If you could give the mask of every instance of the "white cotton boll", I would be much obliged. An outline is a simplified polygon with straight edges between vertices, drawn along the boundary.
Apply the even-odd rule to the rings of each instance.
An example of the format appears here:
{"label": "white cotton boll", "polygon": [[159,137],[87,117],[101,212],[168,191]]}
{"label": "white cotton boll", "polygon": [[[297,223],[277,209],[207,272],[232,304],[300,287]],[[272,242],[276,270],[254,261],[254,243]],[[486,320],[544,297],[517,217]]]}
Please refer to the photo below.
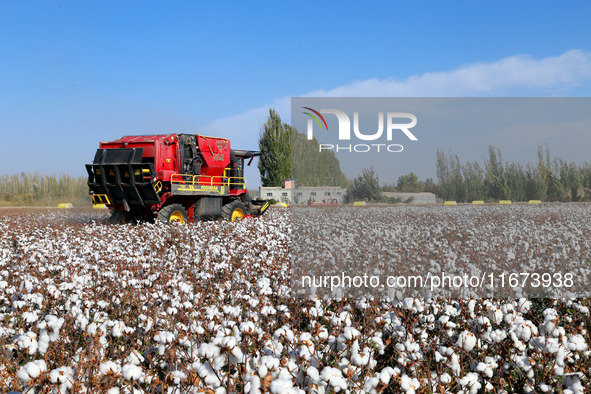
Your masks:
{"label": "white cotton boll", "polygon": [[439,382],[443,384],[450,384],[452,381],[452,376],[447,373],[443,373],[439,378]]}
{"label": "white cotton boll", "polygon": [[271,371],[279,369],[278,368],[280,363],[279,359],[272,356],[263,356],[261,359],[261,365],[264,365],[267,369]]}
{"label": "white cotton boll", "polygon": [[320,328],[316,336],[318,338],[322,340],[326,340],[328,338],[329,334],[327,329],[323,327],[321,328]]}
{"label": "white cotton boll", "polygon": [[68,388],[72,388],[73,376],[74,370],[70,367],[63,366],[58,368],[51,371],[49,375],[52,383],[60,383]]}
{"label": "white cotton boll", "polygon": [[324,367],[321,373],[322,380],[332,387],[336,392],[347,389],[347,382],[343,379],[342,372],[338,368],[328,367]]}
{"label": "white cotton boll", "polygon": [[261,393],[261,381],[260,377],[255,374],[247,374],[245,378],[248,382],[245,386],[244,388],[246,393],[259,394]]}
{"label": "white cotton boll", "polygon": [[481,331],[491,331],[491,324],[489,318],[481,316],[480,316],[474,319],[474,326]]}
{"label": "white cotton boll", "polygon": [[112,333],[113,337],[120,337],[123,335],[122,330],[124,327],[125,329],[125,324],[119,321],[115,321],[113,325],[111,333]]}
{"label": "white cotton boll", "polygon": [[178,385],[186,379],[187,375],[185,372],[176,370],[170,373],[169,378],[171,378],[174,385]]}
{"label": "white cotton boll", "polygon": [[506,324],[511,324],[514,322],[518,315],[514,312],[505,312],[503,318]]}
{"label": "white cotton boll", "polygon": [[447,364],[450,368],[454,374],[454,375],[459,376],[459,375],[461,371],[461,367],[459,363],[459,357],[456,353],[452,354],[450,359]]}
{"label": "white cotton boll", "polygon": [[545,343],[545,346],[542,347],[546,353],[555,354],[556,354],[560,351],[561,347],[563,350],[562,354],[564,354],[564,347],[560,344],[556,338],[546,338],[545,341],[543,337],[538,337],[533,339],[541,338],[541,342],[543,339]]}
{"label": "white cotton boll", "polygon": [[232,348],[231,352],[230,353],[230,362],[235,364],[236,363],[240,363],[244,361],[244,355],[240,348],[236,346],[237,347]]}
{"label": "white cotton boll", "polygon": [[220,387],[221,383],[217,375],[208,363],[205,363],[200,365],[197,371],[199,377],[203,380],[205,384],[212,386],[214,389]]}
{"label": "white cotton boll", "polygon": [[476,368],[477,371],[482,373],[485,377],[492,378],[493,374],[493,367],[491,364],[487,363],[479,362]]}
{"label": "white cotton boll", "polygon": [[98,327],[97,323],[93,323],[95,322],[88,324],[87,328],[86,329],[87,334],[88,334],[91,336],[95,335],[97,333]]}
{"label": "white cotton boll", "polygon": [[[567,388],[562,392],[566,393],[568,389],[571,393],[582,394],[584,393],[584,388],[581,383],[580,381],[580,377],[576,374],[566,374],[564,378],[563,385]],[[578,373],[583,377],[585,376],[581,373]]]}
{"label": "white cotton boll", "polygon": [[318,369],[312,366],[309,366],[306,370],[306,374],[310,379],[313,383],[318,383],[320,379],[320,375]]}
{"label": "white cotton boll", "polygon": [[364,366],[368,364],[370,357],[370,352],[368,347],[365,347],[363,351],[363,352],[356,353],[352,355],[351,359],[351,363],[356,366]]}
{"label": "white cotton boll", "polygon": [[532,302],[526,298],[520,298],[517,304],[517,311],[522,313],[523,314],[529,312],[532,306]]}
{"label": "white cotton boll", "polygon": [[110,388],[107,392],[107,394],[119,394],[120,392],[119,388]]}
{"label": "white cotton boll", "polygon": [[459,382],[462,387],[468,389],[468,393],[473,394],[479,393],[478,392],[482,386],[480,382],[479,381],[479,377],[477,374],[473,373],[468,373],[467,375],[462,378]]}
{"label": "white cotton boll", "polygon": [[570,337],[568,341],[568,348],[573,351],[579,352],[586,351],[588,347],[583,336],[579,334]]}
{"label": "white cotton boll", "polygon": [[34,360],[36,361],[29,362],[19,369],[17,373],[17,377],[22,381],[26,383],[26,382],[39,376],[43,372],[47,371],[47,366],[45,360]]}
{"label": "white cotton boll", "polygon": [[452,329],[456,327],[456,325],[455,323],[450,321],[450,316],[448,315],[442,315],[438,320],[438,322],[441,327],[445,329]]}
{"label": "white cotton boll", "polygon": [[393,369],[390,367],[386,368],[384,368],[379,374],[378,376],[380,381],[382,384],[387,386],[389,384],[391,377],[393,373]]}
{"label": "white cotton boll", "polygon": [[121,366],[112,361],[106,361],[102,363],[101,363],[99,367],[99,369],[100,373],[105,375],[110,373],[113,374],[119,374],[121,371]]}
{"label": "white cotton boll", "polygon": [[134,349],[131,352],[126,358],[124,362],[125,362],[125,364],[139,365],[143,363],[145,359],[144,358],[138,351]]}
{"label": "white cotton boll", "polygon": [[86,328],[89,322],[89,319],[84,315],[80,313],[76,316],[75,326],[76,328],[80,328],[82,330],[86,330]]}
{"label": "white cotton boll", "polygon": [[538,387],[539,387],[540,391],[545,393],[547,392],[551,392],[552,390],[552,386],[544,383],[540,383]]}
{"label": "white cotton boll", "polygon": [[17,346],[23,349],[27,349],[29,355],[33,355],[37,351],[38,347],[37,335],[33,332],[30,331],[25,334],[14,337],[14,341]]}
{"label": "white cotton boll", "polygon": [[420,385],[419,381],[415,378],[411,378],[409,377],[405,374],[406,375],[402,375],[401,380],[400,386],[401,390],[402,390],[408,394],[414,394],[419,387],[420,389]]}
{"label": "white cotton boll", "polygon": [[232,336],[226,336],[221,340],[220,345],[220,347],[225,350],[229,351],[234,348],[237,344],[236,338]]}
{"label": "white cotton boll", "polygon": [[376,377],[366,377],[365,379],[364,386],[363,388],[365,392],[370,393],[374,393],[376,389],[380,383],[380,379]]}
{"label": "white cotton boll", "polygon": [[270,385],[270,391],[274,394],[281,394],[288,393],[292,392],[293,386],[292,380],[288,380],[278,379],[277,380],[273,380]]}
{"label": "white cotton boll", "polygon": [[413,308],[414,302],[414,298],[404,298],[402,302],[402,304],[403,308],[409,310]]}
{"label": "white cotton boll", "polygon": [[44,360],[35,360],[35,361],[27,363],[25,366],[26,371],[31,378],[35,378],[39,376],[41,372],[43,372],[47,370],[47,368],[46,364]]}
{"label": "white cotton boll", "polygon": [[474,313],[476,304],[477,304],[476,300],[473,299],[468,302],[468,309],[471,313],[472,314]]}
{"label": "white cotton boll", "polygon": [[588,307],[580,304],[574,304],[574,308],[581,313],[587,315],[589,315],[590,311]]}
{"label": "white cotton boll", "polygon": [[40,333],[38,341],[38,350],[41,354],[45,354],[48,349],[50,341],[49,336],[46,331],[47,330],[40,330]]}
{"label": "white cotton boll", "polygon": [[537,334],[537,329],[528,321],[529,322],[518,323],[516,327],[515,328],[515,333],[517,337],[521,339],[525,342],[529,341],[533,333]]}
{"label": "white cotton boll", "polygon": [[466,351],[470,351],[473,350],[477,342],[476,337],[474,334],[470,332],[465,330],[460,334],[456,343],[456,345],[462,348]]}
{"label": "white cotton boll", "polygon": [[441,362],[446,360],[446,359],[439,351],[435,351],[434,356],[435,354],[435,361],[437,362]]}
{"label": "white cotton boll", "polygon": [[493,308],[495,307],[488,309],[488,316],[491,322],[498,325],[499,324],[503,321],[503,313],[501,309],[499,308]]}
{"label": "white cotton boll", "polygon": [[256,328],[253,322],[251,321],[247,321],[249,322],[244,322],[240,324],[240,332],[245,335],[250,335],[256,333]]}
{"label": "white cotton boll", "polygon": [[154,337],[154,341],[158,342],[162,344],[168,344],[173,342],[175,337],[174,338],[174,334],[168,331],[159,331]]}
{"label": "white cotton boll", "polygon": [[360,337],[361,333],[356,329],[352,327],[345,327],[342,336],[343,337],[339,336],[339,339],[343,339],[347,341],[351,341]]}
{"label": "white cotton boll", "polygon": [[264,365],[262,365],[258,367],[257,372],[260,377],[264,377],[267,376],[268,372],[269,372],[267,367]]}
{"label": "white cotton boll", "polygon": [[32,311],[34,312],[24,312],[21,316],[22,318],[25,322],[30,324],[35,322],[39,319],[39,315],[37,311]]}
{"label": "white cotton boll", "polygon": [[59,337],[59,331],[64,322],[64,318],[58,318],[53,315],[46,315],[44,320],[37,324],[37,328],[40,330],[39,337],[39,348],[40,353],[44,354],[47,350],[50,342],[56,341]]}

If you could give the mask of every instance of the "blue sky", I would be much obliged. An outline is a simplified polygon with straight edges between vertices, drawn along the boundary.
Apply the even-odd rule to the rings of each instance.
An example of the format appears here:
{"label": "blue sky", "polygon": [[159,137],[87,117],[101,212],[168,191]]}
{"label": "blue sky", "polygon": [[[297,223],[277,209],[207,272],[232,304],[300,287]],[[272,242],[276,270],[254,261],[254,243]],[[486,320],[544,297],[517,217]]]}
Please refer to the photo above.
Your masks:
{"label": "blue sky", "polygon": [[[290,117],[289,97],[300,96],[591,96],[590,4],[586,2],[442,2],[438,1],[372,2],[257,2],[45,1],[16,2],[0,2],[0,136],[0,173],[30,172],[84,174],[84,164],[90,161],[100,140],[110,140],[124,135],[170,132],[191,132],[230,137],[235,148],[255,148],[260,128],[270,105],[276,107],[286,122]],[[258,172],[250,171],[252,186],[258,185]],[[453,146],[461,158],[463,150],[471,147]]]}

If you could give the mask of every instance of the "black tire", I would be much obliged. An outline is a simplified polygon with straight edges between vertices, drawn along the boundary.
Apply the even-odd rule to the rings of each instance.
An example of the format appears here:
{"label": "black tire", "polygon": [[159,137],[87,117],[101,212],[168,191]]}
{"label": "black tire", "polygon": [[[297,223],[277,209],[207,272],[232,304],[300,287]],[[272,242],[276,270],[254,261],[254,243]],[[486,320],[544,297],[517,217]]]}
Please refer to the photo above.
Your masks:
{"label": "black tire", "polygon": [[252,215],[253,213],[252,199],[248,193],[245,194],[240,197],[243,203],[246,208],[246,214],[248,215]]}
{"label": "black tire", "polygon": [[121,224],[130,223],[132,218],[131,217],[127,212],[120,210],[113,210],[110,217],[107,219],[107,223],[110,224]]}
{"label": "black tire", "polygon": [[188,215],[185,209],[182,205],[178,204],[171,204],[164,207],[158,212],[157,217],[158,220],[166,224],[174,222],[187,223],[188,221]]}
{"label": "black tire", "polygon": [[222,207],[222,215],[223,219],[233,222],[238,220],[242,220],[243,217],[247,214],[247,210],[242,201],[236,199],[231,202],[223,206]]}

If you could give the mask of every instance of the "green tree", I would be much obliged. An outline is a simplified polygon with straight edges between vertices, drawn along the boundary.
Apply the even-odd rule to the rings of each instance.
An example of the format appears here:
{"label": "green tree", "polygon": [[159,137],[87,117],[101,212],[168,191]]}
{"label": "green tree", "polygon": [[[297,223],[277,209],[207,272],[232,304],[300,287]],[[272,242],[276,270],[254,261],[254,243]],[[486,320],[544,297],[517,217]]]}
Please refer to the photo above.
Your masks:
{"label": "green tree", "polygon": [[306,135],[298,132],[292,128],[292,147],[291,151],[292,175],[298,185],[311,186],[347,186],[347,181],[345,176],[341,171],[339,162],[334,152],[325,150],[319,151],[319,143],[315,138],[308,140]]}
{"label": "green tree", "polygon": [[462,173],[462,168],[458,156],[453,154],[450,149],[449,157],[446,156],[442,149],[438,149],[436,153],[437,158],[436,165],[436,171],[438,179],[438,188],[441,197],[447,200],[457,200],[461,201],[465,199],[464,192],[464,181]]}
{"label": "green tree", "polygon": [[428,178],[426,179],[423,186],[422,187],[422,191],[431,193],[438,194],[438,188],[436,184],[433,179],[434,178]]}
{"label": "green tree", "polygon": [[402,192],[418,192],[422,190],[418,182],[418,176],[412,172],[407,175],[403,175],[398,178],[396,189]]}
{"label": "green tree", "polygon": [[349,185],[345,199],[348,202],[359,200],[377,201],[381,200],[382,194],[380,188],[379,180],[372,166],[370,169],[363,169],[361,174]]}
{"label": "green tree", "polygon": [[270,109],[268,118],[261,131],[258,143],[259,149],[263,153],[258,163],[258,168],[260,172],[262,186],[269,187],[279,187],[283,185],[283,181],[291,178],[291,162],[290,151],[292,132],[292,128],[287,124],[282,122],[278,114],[274,109]]}
{"label": "green tree", "polygon": [[468,201],[480,200],[484,199],[486,196],[484,184],[484,172],[480,165],[476,162],[470,162],[463,166],[462,170],[464,182],[464,200],[470,202]]}
{"label": "green tree", "polygon": [[568,163],[562,159],[558,159],[560,170],[559,172],[560,176],[560,180],[563,188],[567,193],[566,199],[573,201],[577,201],[579,194],[579,190],[582,186],[582,172],[574,162]]}
{"label": "green tree", "polygon": [[319,151],[317,139],[308,140],[306,135],[299,133],[290,125],[282,122],[279,115],[274,109],[270,109],[268,118],[261,131],[259,139],[259,150],[264,153],[259,160],[258,167],[261,177],[262,186],[279,187],[283,185],[283,181],[289,179],[295,179],[298,185],[315,186],[346,186],[347,180],[340,168],[340,164],[334,153],[330,151]]}
{"label": "green tree", "polygon": [[510,194],[510,190],[507,184],[504,172],[504,168],[501,154],[499,149],[489,145],[489,157],[485,164],[485,178],[484,182],[486,190],[487,196],[493,199],[500,200],[509,198]]}
{"label": "green tree", "polygon": [[525,184],[526,200],[546,200],[546,184],[542,174],[539,168],[535,166],[530,163],[528,163],[526,171],[526,179]]}
{"label": "green tree", "polygon": [[526,198],[526,183],[527,177],[522,165],[519,163],[513,162],[509,162],[505,167],[505,177],[507,185],[509,189],[509,199],[516,201],[524,201]]}

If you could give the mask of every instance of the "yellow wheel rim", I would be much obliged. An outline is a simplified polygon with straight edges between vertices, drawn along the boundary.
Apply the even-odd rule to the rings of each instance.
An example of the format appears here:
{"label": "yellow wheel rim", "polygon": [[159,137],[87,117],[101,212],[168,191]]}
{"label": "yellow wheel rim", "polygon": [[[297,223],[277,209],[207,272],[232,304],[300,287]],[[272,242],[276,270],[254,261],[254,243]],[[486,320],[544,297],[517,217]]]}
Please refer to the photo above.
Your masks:
{"label": "yellow wheel rim", "polygon": [[236,208],[232,213],[231,221],[233,222],[237,220],[241,220],[245,215],[241,208]]}
{"label": "yellow wheel rim", "polygon": [[178,211],[174,211],[171,215],[169,221],[169,223],[175,222],[184,223],[185,219],[183,214],[182,213]]}

